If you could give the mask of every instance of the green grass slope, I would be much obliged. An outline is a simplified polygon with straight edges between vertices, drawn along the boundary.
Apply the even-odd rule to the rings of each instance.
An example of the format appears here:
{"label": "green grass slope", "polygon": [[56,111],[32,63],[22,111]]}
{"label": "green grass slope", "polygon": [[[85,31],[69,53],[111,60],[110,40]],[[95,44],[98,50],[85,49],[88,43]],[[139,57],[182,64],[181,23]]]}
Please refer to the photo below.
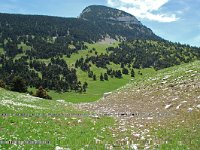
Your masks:
{"label": "green grass slope", "polygon": [[[68,103],[64,101],[46,100],[30,96],[31,95],[21,94],[4,90],[0,88],[0,150],[15,149],[54,149],[59,147],[73,149],[130,149],[134,147],[141,149],[198,149],[200,146],[200,129],[199,110],[196,106],[200,95],[199,90],[196,86],[199,82],[199,72],[200,61],[173,67],[155,72],[150,69],[143,70],[144,76],[137,75],[136,79],[103,100],[93,103],[79,104],[85,107],[83,110],[78,104]],[[179,113],[171,118],[159,120],[146,121],[139,118],[134,118],[122,117],[116,118],[118,121],[111,117],[103,116],[88,115],[96,112],[101,113],[112,113],[121,108],[127,112],[131,106],[131,110],[135,110],[135,106],[143,108],[142,111],[145,110],[144,104],[150,104],[149,99],[154,95],[154,101],[167,100],[171,99],[171,93],[166,91],[167,87],[174,87],[178,90],[175,92],[180,92],[179,96],[184,95],[175,102],[180,102],[185,100],[189,101],[179,110],[175,110],[172,106],[167,112],[172,113],[178,112]],[[45,144],[30,144],[5,144],[6,141],[19,142],[50,142]],[[186,87],[191,83],[191,91],[180,90],[178,87],[182,85],[183,81]],[[156,110],[155,107],[164,108],[165,105],[157,105],[151,110]],[[192,112],[188,112],[188,107],[194,108]],[[148,98],[146,102],[145,95],[149,93]],[[142,105],[137,106],[139,100]],[[130,95],[134,90],[134,96]],[[147,112],[151,109],[146,108]],[[131,99],[137,99],[137,102]],[[160,92],[165,89],[164,93]],[[173,105],[177,106],[174,101]]]}
{"label": "green grass slope", "polygon": [[[101,144],[97,144],[99,148],[103,149],[106,143],[112,143],[113,141],[109,127],[114,125],[114,121],[112,118],[106,117],[97,118],[90,116],[86,112],[75,110],[71,105],[64,102],[50,101],[37,98],[27,95],[12,92],[1,89],[0,90],[0,141],[12,141],[14,142],[19,141],[30,142],[28,141],[42,142],[49,141],[49,144],[4,144],[0,144],[0,150],[17,149],[31,149],[31,148],[44,150],[45,149],[53,149],[57,146],[74,149],[86,148],[87,149],[96,149],[97,147],[96,142],[99,141],[95,139],[101,139]],[[78,114],[82,114],[83,116],[78,116]],[[17,116],[19,114],[22,116]]]}
{"label": "green grass slope", "polygon": [[[61,99],[62,99],[68,102],[78,103],[81,102],[90,102],[95,101],[102,97],[103,93],[113,91],[123,86],[129,82],[131,78],[130,73],[128,74],[130,75],[123,75],[122,79],[113,78],[109,78],[109,81],[103,81],[103,82],[99,80],[101,72],[102,73],[106,73],[106,69],[101,68],[97,68],[96,66],[91,63],[91,69],[97,77],[97,81],[93,81],[93,80],[94,79],[88,78],[88,73],[83,71],[79,68],[77,68],[77,74],[78,78],[82,83],[86,82],[88,83],[88,87],[87,92],[82,94],[73,92],[62,93],[58,93],[54,91],[49,91],[49,95],[53,97],[54,100]],[[104,44],[96,43],[94,44],[87,44],[88,48],[88,50],[81,50],[77,52],[79,53],[75,53],[69,58],[65,57],[64,55],[64,59],[70,67],[74,67],[76,60],[82,58],[80,57],[86,58],[87,56],[91,56],[95,55],[93,51],[93,53],[88,52],[93,48],[95,48],[99,55],[102,53],[106,53],[106,48],[110,46],[117,46],[118,42],[111,45],[109,44]],[[121,69],[119,65],[111,64],[107,66],[108,68]],[[46,60],[41,60],[44,61],[48,61]]]}

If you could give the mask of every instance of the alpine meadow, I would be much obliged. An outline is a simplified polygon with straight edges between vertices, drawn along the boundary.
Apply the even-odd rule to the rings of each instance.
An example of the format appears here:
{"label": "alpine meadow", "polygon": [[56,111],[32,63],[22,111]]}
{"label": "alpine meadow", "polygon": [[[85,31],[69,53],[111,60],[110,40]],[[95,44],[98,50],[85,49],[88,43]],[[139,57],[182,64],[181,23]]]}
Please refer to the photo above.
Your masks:
{"label": "alpine meadow", "polygon": [[58,17],[43,15],[28,15],[22,14],[0,13],[0,149],[5,150],[79,150],[140,150],[161,149],[165,150],[172,149],[181,150],[186,149],[197,150],[200,146],[200,47],[170,41],[157,35],[149,28],[144,25],[133,15],[121,10],[101,5],[90,5],[83,10],[79,17],[75,18]]}

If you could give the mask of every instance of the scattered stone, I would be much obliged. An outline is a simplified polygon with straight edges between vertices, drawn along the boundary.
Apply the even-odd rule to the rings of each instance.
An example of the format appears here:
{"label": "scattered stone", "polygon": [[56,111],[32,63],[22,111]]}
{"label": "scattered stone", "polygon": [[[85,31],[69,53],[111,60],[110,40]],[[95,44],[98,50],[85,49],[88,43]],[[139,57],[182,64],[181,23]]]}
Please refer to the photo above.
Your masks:
{"label": "scattered stone", "polygon": [[168,81],[165,81],[161,82],[161,84],[166,84],[167,82]]}
{"label": "scattered stone", "polygon": [[179,104],[176,108],[176,109],[180,109],[180,106],[183,104]]}
{"label": "scattered stone", "polygon": [[94,137],[95,143],[97,144],[101,144],[101,140]]}
{"label": "scattered stone", "polygon": [[168,104],[170,105],[166,105],[165,108],[166,109],[168,109],[172,107],[172,104]]}
{"label": "scattered stone", "polygon": [[69,148],[65,148],[57,146],[56,145],[55,150],[72,150]]}
{"label": "scattered stone", "polygon": [[190,70],[186,71],[186,73],[194,72],[192,71],[194,70]]}
{"label": "scattered stone", "polygon": [[165,80],[171,77],[170,75],[167,75],[162,79]]}
{"label": "scattered stone", "polygon": [[200,109],[200,104],[196,106],[196,107]]}
{"label": "scattered stone", "polygon": [[176,97],[171,100],[174,101],[175,101],[179,98],[177,97]]}
{"label": "scattered stone", "polygon": [[147,120],[152,120],[154,118],[152,117],[148,117]]}
{"label": "scattered stone", "polygon": [[65,103],[65,100],[56,100],[56,101],[61,103]]}
{"label": "scattered stone", "polygon": [[105,98],[110,95],[112,94],[112,92],[108,92],[103,94],[103,98]]}
{"label": "scattered stone", "polygon": [[192,112],[193,110],[193,108],[188,108],[188,112]]}
{"label": "scattered stone", "polygon": [[110,144],[105,144],[105,149],[108,150],[113,150],[113,146]]}
{"label": "scattered stone", "polygon": [[131,144],[130,147],[130,149],[134,150],[138,150],[138,148],[137,144]]}
{"label": "scattered stone", "polygon": [[136,138],[140,137],[140,136],[139,132],[138,134],[136,133],[131,134],[135,137],[138,137]]}
{"label": "scattered stone", "polygon": [[99,119],[101,118],[97,115],[92,115],[92,118]]}
{"label": "scattered stone", "polygon": [[144,140],[145,140],[145,137],[143,136],[139,139]]}

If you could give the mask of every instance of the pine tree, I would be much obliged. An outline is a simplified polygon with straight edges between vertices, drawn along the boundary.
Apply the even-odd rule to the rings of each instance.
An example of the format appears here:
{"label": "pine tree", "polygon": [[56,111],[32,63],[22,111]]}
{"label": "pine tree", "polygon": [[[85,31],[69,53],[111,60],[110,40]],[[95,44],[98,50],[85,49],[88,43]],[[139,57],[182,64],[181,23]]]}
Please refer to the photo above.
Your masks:
{"label": "pine tree", "polygon": [[84,93],[85,91],[86,93],[86,89],[88,88],[88,83],[86,82],[85,81],[82,88]]}
{"label": "pine tree", "polygon": [[104,73],[104,80],[108,81],[108,77],[107,73]]}
{"label": "pine tree", "polygon": [[100,81],[104,81],[104,78],[102,72],[100,76]]}
{"label": "pine tree", "polygon": [[94,73],[93,77],[93,80],[96,81],[96,75]]}
{"label": "pine tree", "polygon": [[124,68],[122,69],[122,73],[128,75],[129,71],[128,73],[128,69]]}
{"label": "pine tree", "polygon": [[88,71],[88,77],[91,78],[93,77],[93,71]]}
{"label": "pine tree", "polygon": [[131,77],[135,77],[135,73],[133,69],[131,71]]}

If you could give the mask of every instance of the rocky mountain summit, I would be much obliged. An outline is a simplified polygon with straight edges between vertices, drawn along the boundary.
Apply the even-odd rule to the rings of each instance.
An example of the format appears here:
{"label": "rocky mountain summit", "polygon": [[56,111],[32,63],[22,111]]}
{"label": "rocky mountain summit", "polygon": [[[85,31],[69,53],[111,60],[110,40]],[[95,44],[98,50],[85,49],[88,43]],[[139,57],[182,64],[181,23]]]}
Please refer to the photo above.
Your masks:
{"label": "rocky mountain summit", "polygon": [[143,25],[137,19],[136,17],[130,14],[120,10],[104,6],[92,5],[93,6],[86,7],[83,11],[80,16],[80,18],[87,20],[93,21],[96,20],[105,20],[110,23],[115,23],[130,24]]}

